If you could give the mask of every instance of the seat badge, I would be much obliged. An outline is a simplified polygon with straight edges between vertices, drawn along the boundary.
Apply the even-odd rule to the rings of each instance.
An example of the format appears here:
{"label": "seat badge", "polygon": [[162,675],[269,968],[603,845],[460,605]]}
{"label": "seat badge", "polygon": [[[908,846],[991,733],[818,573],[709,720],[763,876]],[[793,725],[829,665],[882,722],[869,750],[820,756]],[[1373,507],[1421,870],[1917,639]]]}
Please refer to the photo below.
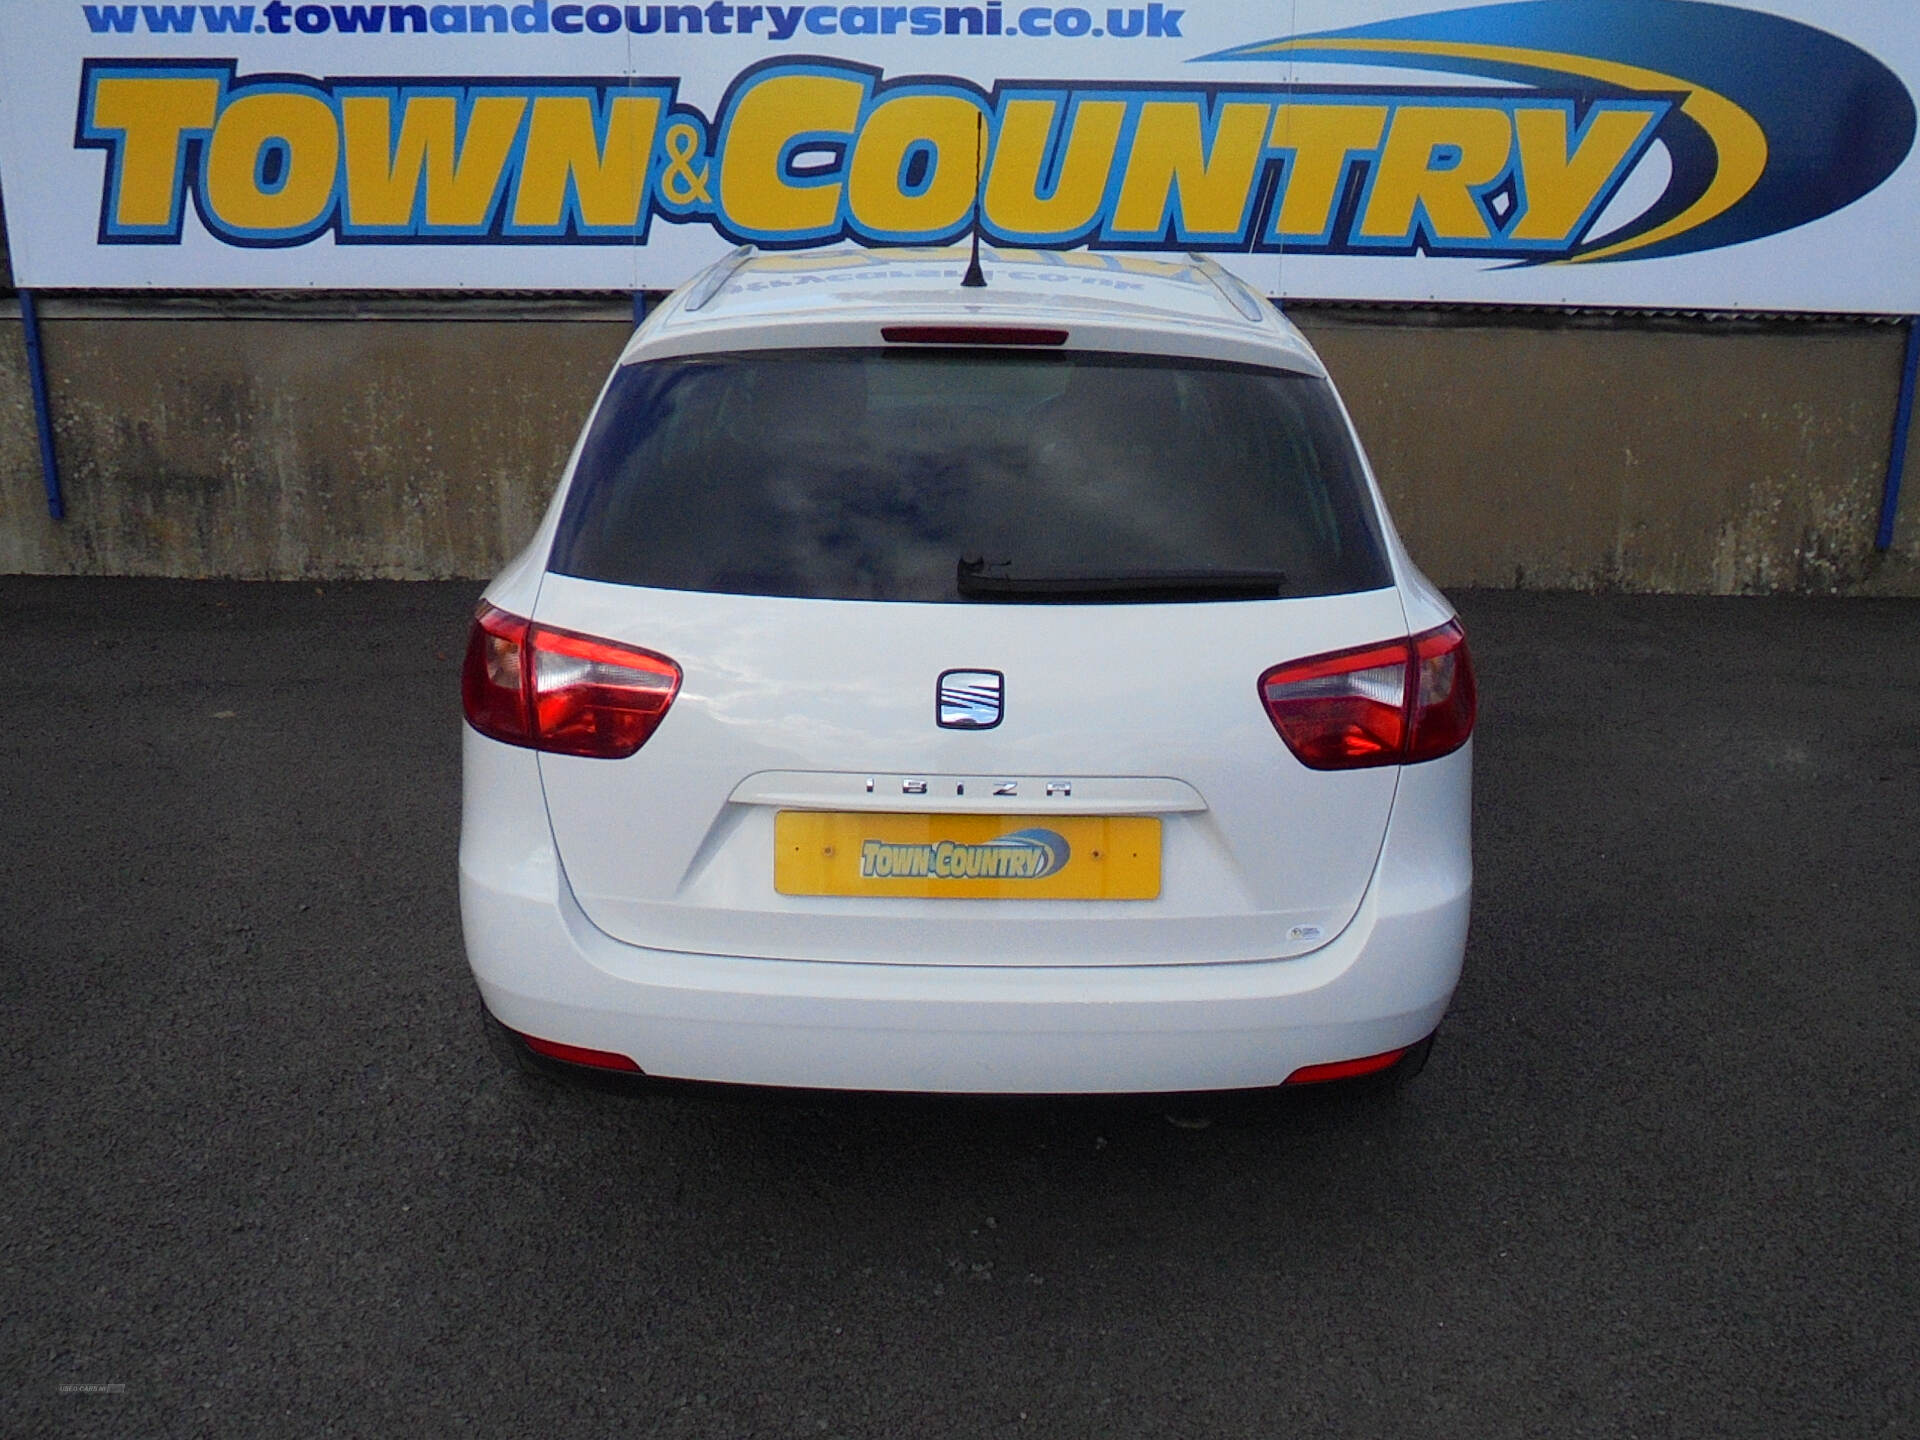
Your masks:
{"label": "seat badge", "polygon": [[942,672],[937,680],[937,723],[942,728],[980,730],[993,728],[1001,722],[1003,712],[1004,678],[1002,672],[990,670],[953,669]]}

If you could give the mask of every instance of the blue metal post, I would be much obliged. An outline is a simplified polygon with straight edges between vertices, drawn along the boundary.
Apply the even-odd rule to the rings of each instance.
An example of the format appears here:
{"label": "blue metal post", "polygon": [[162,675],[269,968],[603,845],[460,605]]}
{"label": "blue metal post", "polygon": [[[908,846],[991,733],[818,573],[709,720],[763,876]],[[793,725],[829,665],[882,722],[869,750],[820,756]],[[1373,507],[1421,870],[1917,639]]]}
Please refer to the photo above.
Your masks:
{"label": "blue metal post", "polygon": [[64,502],[54,443],[38,317],[32,292],[21,290],[18,295],[21,310],[27,359],[49,515],[56,521],[64,520]]}
{"label": "blue metal post", "polygon": [[1877,551],[1885,552],[1892,546],[1902,478],[1906,460],[1914,406],[1916,381],[1920,376],[1920,316],[1908,320],[1905,359],[1875,547]]}
{"label": "blue metal post", "polygon": [[650,308],[647,292],[641,291],[635,291],[632,295],[632,306],[633,322],[636,329],[645,321]]}

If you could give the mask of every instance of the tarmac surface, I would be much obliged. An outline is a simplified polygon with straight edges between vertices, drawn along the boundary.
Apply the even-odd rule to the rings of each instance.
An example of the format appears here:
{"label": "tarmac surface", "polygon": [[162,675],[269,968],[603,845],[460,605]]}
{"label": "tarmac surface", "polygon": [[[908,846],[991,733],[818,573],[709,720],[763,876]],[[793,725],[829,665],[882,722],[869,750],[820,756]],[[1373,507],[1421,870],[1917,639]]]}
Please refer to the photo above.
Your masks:
{"label": "tarmac surface", "polygon": [[1318,1100],[1165,1118],[1164,1107],[640,1099],[532,1086],[501,1070],[480,1035],[456,920],[458,661],[475,585],[255,585],[4,578],[0,594],[0,974],[5,980],[0,1225],[0,1434],[125,1436],[506,1433],[696,1436],[1911,1436],[1920,1432],[1920,602],[1483,594],[1459,596],[1481,669],[1476,912],[1465,981],[1425,1076],[1391,1100]]}

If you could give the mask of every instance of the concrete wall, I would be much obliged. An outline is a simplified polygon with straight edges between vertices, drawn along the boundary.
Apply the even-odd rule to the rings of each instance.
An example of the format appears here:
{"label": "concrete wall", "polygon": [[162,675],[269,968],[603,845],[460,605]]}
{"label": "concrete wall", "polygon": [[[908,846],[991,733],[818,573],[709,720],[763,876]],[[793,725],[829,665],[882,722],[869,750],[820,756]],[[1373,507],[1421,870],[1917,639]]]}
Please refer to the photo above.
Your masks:
{"label": "concrete wall", "polygon": [[[236,319],[225,304],[53,300],[42,311],[69,519],[58,526],[46,518],[18,323],[0,316],[0,571],[312,578],[486,576],[530,533],[593,395],[630,328],[619,305],[532,302],[518,315],[446,302],[358,303],[359,318],[318,318],[307,303]],[[1901,357],[1901,328],[1866,324],[1602,321],[1304,309],[1298,316],[1342,384],[1412,551],[1439,583],[1728,593],[1785,590],[1920,595],[1920,474],[1912,475],[1894,552],[1872,552]]]}
{"label": "concrete wall", "polygon": [[0,571],[267,578],[484,576],[522,544],[535,526],[587,410],[632,325],[567,319],[475,321],[65,318],[42,323],[68,520],[47,520],[16,323],[0,342],[0,466]]}
{"label": "concrete wall", "polygon": [[1441,584],[1722,593],[1790,591],[1920,594],[1920,463],[1909,453],[1901,521],[1891,553],[1873,553],[1904,348],[1904,327],[1886,324],[1716,321],[1670,322],[1403,323],[1308,314],[1301,323],[1339,381],[1410,549]]}

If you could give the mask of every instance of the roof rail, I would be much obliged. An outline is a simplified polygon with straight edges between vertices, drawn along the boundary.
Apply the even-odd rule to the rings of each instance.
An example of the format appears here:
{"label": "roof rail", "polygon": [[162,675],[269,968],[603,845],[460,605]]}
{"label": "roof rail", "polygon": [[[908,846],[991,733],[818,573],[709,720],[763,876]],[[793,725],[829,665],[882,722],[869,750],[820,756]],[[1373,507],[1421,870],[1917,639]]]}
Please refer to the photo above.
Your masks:
{"label": "roof rail", "polygon": [[1186,258],[1205,274],[1226,300],[1249,321],[1258,323],[1266,318],[1268,311],[1266,302],[1209,256],[1198,252],[1189,252]]}
{"label": "roof rail", "polygon": [[713,299],[744,263],[754,255],[755,247],[747,243],[739,247],[722,259],[714,263],[694,285],[683,307],[686,312],[697,312]]}

